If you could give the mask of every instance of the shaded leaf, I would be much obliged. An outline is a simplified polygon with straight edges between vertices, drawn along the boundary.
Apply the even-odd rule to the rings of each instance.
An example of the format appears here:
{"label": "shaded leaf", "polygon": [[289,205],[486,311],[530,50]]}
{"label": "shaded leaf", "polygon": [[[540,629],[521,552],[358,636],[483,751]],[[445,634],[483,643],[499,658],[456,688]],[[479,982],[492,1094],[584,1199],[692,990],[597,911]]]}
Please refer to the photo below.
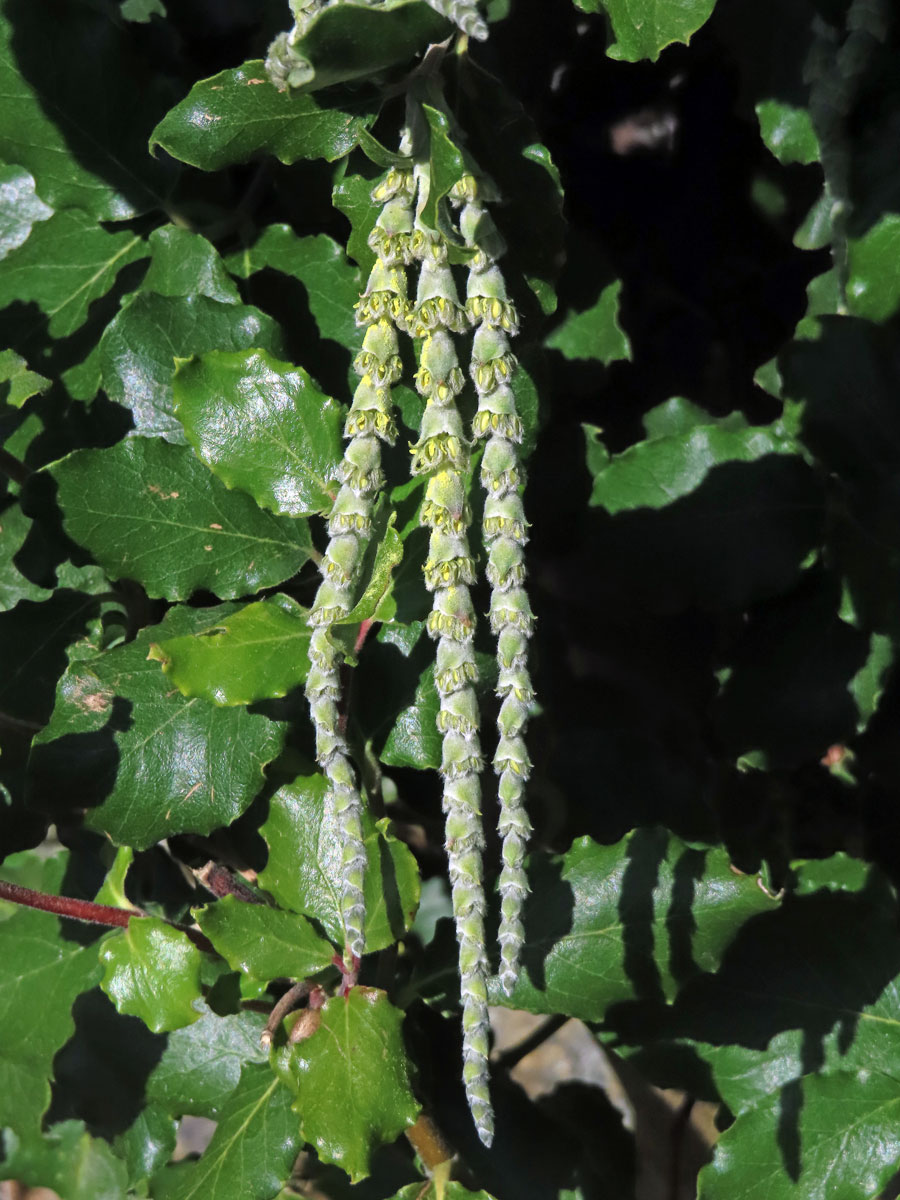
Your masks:
{"label": "shaded leaf", "polygon": [[174,385],[175,411],[196,454],[228,488],[239,488],[272,512],[294,516],[330,511],[336,492],[334,481],[342,455],[340,406],[319,391],[304,369],[276,360],[263,351],[212,352],[179,364]]}
{"label": "shaded leaf", "polygon": [[162,623],[142,631],[134,642],[71,664],[59,682],[56,703],[50,723],[36,736],[29,764],[31,802],[39,807],[77,805],[88,806],[87,824],[140,850],[180,831],[207,833],[234,820],[249,806],[261,786],[263,767],[281,751],[285,728],[243,708],[220,708],[199,699],[185,699],[147,656],[151,643],[210,624],[210,610],[172,609]]}
{"label": "shaded leaf", "polygon": [[750,878],[733,874],[728,856],[722,849],[694,850],[663,830],[639,830],[612,846],[600,846],[587,837],[575,841],[570,851],[559,859],[533,859],[530,899],[526,900],[524,970],[512,997],[507,1000],[495,979],[490,985],[491,1002],[536,1013],[561,1013],[587,1020],[602,1020],[609,1006],[626,999],[672,999],[690,978],[714,969],[745,919],[774,906]]}
{"label": "shaded leaf", "polygon": [[199,1161],[165,1169],[153,1179],[154,1200],[236,1200],[270,1200],[287,1180],[300,1145],[296,1120],[290,1109],[290,1095],[266,1065],[244,1066],[238,1085],[223,1106],[215,1133]]}
{"label": "shaded leaf", "polygon": [[310,634],[306,619],[307,612],[288,596],[278,595],[247,606],[187,635],[152,644],[148,657],[158,662],[185,697],[200,697],[217,705],[246,705],[260,700],[281,697],[293,688],[305,682],[309,669],[308,649]]}
{"label": "shaded leaf", "polygon": [[151,134],[150,149],[160,146],[176,158],[209,172],[265,154],[273,154],[286,165],[302,159],[324,158],[331,162],[349,153],[357,144],[360,130],[374,122],[376,108],[358,93],[334,94],[321,104],[312,96],[278,91],[268,80],[262,60],[253,60],[195,84],[186,98],[169,111]]}
{"label": "shaded leaf", "polygon": [[200,981],[201,954],[184,933],[153,917],[132,917],[127,927],[105,939],[100,952],[100,960],[105,968],[101,986],[120,1013],[138,1017],[155,1033],[177,1029],[198,1020],[202,1012]]}
{"label": "shaded leaf", "polygon": [[597,302],[590,308],[581,313],[570,312],[563,321],[545,340],[545,347],[558,350],[569,360],[586,359],[598,359],[606,366],[615,361],[631,358],[630,342],[618,324],[618,304],[622,281],[616,281],[604,288]]}
{"label": "shaded leaf", "polygon": [[36,195],[34,178],[25,170],[17,166],[0,165],[0,260],[26,242],[34,223],[46,220],[53,215],[53,210]]}
{"label": "shaded leaf", "polygon": [[225,896],[215,904],[193,911],[196,922],[230,966],[267,983],[276,978],[303,979],[331,965],[335,950],[330,943],[317,934],[311,923],[304,917],[262,905],[244,902],[232,896]]}
{"label": "shaded leaf", "polygon": [[[675,42],[689,43],[691,37],[710,16],[715,5],[715,0],[681,0],[677,3],[668,3],[657,0],[601,0],[611,22],[616,42],[606,50],[610,58],[634,63],[646,58],[655,61],[665,47]],[[590,11],[597,11],[597,0],[584,0],[583,6],[591,5]]]}
{"label": "shaded leaf", "polygon": [[849,274],[846,287],[847,303],[852,314],[881,323],[892,316],[900,305],[900,214],[887,213],[861,237],[850,239],[848,247],[848,266]]}
{"label": "shaded leaf", "polygon": [[63,337],[78,329],[87,320],[90,303],[109,292],[123,267],[147,256],[147,247],[143,239],[129,232],[109,232],[81,212],[70,210],[55,213],[50,219],[35,225],[27,241],[7,256],[0,279],[0,307],[19,301],[34,301],[49,319],[49,333],[55,337]]}
{"label": "shaded leaf", "polygon": [[41,601],[50,597],[51,591],[32,582],[15,566],[14,557],[20,550],[32,527],[32,521],[23,514],[18,504],[14,503],[0,514],[0,612],[12,609],[21,600]]}
{"label": "shaded leaf", "polygon": [[159,439],[129,438],[108,449],[76,451],[50,468],[59,486],[59,501],[66,530],[75,541],[86,546],[111,578],[136,578],[151,596],[185,600],[201,587],[227,599],[278,584],[298,571],[312,550],[307,523],[265,513],[244,493],[230,491],[185,447],[175,447]]}
{"label": "shaded leaf", "polygon": [[88,1134],[82,1121],[71,1120],[52,1125],[44,1135],[21,1139],[11,1132],[5,1134],[6,1157],[0,1168],[0,1178],[15,1180],[30,1187],[52,1188],[63,1200],[120,1200],[125,1195],[127,1176],[125,1164],[114,1154],[108,1142],[100,1138],[93,1138]]}
{"label": "shaded leaf", "polygon": [[256,347],[280,352],[283,345],[281,329],[273,319],[252,306],[222,302],[202,295],[164,296],[142,290],[130,297],[104,332],[99,344],[99,360],[104,388],[110,398],[132,410],[136,432],[145,436],[162,436],[173,442],[186,443],[183,427],[174,414],[172,389],[177,360],[214,349],[235,351]]}
{"label": "shaded leaf", "polygon": [[51,381],[43,376],[28,369],[27,362],[12,350],[0,351],[0,385],[8,385],[0,390],[3,402],[14,408],[21,408],[26,401],[47,391],[51,385]]}
{"label": "shaded leaf", "polygon": [[368,581],[361,596],[351,610],[334,625],[356,625],[366,620],[389,621],[395,616],[397,607],[392,595],[392,577],[395,569],[403,560],[403,544],[396,530],[396,512],[391,512],[382,536],[378,543]]}
{"label": "shaded leaf", "polygon": [[354,987],[346,997],[333,997],[321,1008],[321,1021],[313,1034],[288,1049],[290,1074],[297,1093],[294,1110],[300,1114],[302,1138],[314,1145],[321,1160],[341,1166],[355,1183],[370,1173],[370,1156],[377,1147],[394,1140],[416,1120],[420,1108],[411,1092],[401,1027],[404,1015],[390,1003],[385,993],[372,988]]}
{"label": "shaded leaf", "polygon": [[[270,800],[269,817],[259,830],[269,846],[268,864],[259,875],[259,884],[272,894],[279,905],[319,921],[329,938],[342,949],[346,942],[339,901],[343,840],[333,809],[333,796],[324,775],[299,776],[294,782],[279,789]],[[396,942],[413,922],[420,892],[417,866],[409,849],[387,833],[387,821],[374,822],[366,809],[363,816],[363,831],[367,857],[365,884],[366,916],[365,934],[367,951],[374,952]]]}

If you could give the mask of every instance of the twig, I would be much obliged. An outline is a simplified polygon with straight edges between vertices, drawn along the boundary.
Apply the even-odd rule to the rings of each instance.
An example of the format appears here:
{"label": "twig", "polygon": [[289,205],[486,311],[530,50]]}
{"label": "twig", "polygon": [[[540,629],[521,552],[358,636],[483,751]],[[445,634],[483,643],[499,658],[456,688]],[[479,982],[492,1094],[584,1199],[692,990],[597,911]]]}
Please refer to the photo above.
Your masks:
{"label": "twig", "polygon": [[557,1032],[570,1018],[563,1015],[556,1015],[546,1020],[522,1041],[498,1055],[495,1061],[496,1066],[505,1070],[510,1070]]}
{"label": "twig", "polygon": [[293,985],[276,1003],[270,1013],[264,1029],[260,1037],[260,1043],[265,1048],[271,1046],[275,1031],[289,1011],[302,999],[309,995],[312,986],[309,981],[304,980]]}
{"label": "twig", "polygon": [[227,867],[210,860],[203,867],[192,869],[192,875],[218,899],[231,894],[243,902],[261,905],[265,905],[265,901],[254,893],[246,884],[235,876]]}
{"label": "twig", "polygon": [[671,1146],[670,1163],[669,1190],[670,1200],[678,1200],[680,1189],[681,1163],[684,1135],[694,1104],[694,1097],[686,1094],[674,1115],[670,1128],[670,1142]]}
{"label": "twig", "polygon": [[32,471],[13,455],[4,449],[0,449],[0,470],[9,478],[18,483],[25,483],[31,476]]}

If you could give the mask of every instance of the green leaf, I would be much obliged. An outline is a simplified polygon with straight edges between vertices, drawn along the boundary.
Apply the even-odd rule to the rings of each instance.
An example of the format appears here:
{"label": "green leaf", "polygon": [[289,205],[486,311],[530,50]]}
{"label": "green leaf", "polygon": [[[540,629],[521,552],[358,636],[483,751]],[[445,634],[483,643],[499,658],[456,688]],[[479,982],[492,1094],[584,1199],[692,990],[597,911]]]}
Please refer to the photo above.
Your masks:
{"label": "green leaf", "polygon": [[376,111],[371,101],[357,93],[330,96],[328,105],[320,106],[313,96],[278,91],[269,81],[262,60],[253,60],[195,84],[187,97],[173,108],[154,129],[150,141],[151,152],[158,145],[177,159],[210,172],[266,154],[272,154],[287,165],[302,159],[324,158],[330,162],[347,155],[357,144],[360,130],[373,123]]}
{"label": "green leaf", "polygon": [[43,376],[28,369],[26,361],[12,350],[0,351],[0,385],[9,385],[5,388],[0,387],[0,396],[5,404],[17,409],[22,407],[26,401],[47,391],[51,385],[51,381]]}
{"label": "green leaf", "polygon": [[213,245],[201,235],[172,225],[167,225],[152,231],[148,240],[151,251],[151,262],[141,288],[164,296],[184,296],[201,295],[225,303],[240,303],[240,294]]}
{"label": "green leaf", "polygon": [[439,707],[439,698],[434,680],[434,667],[429,664],[422,673],[411,704],[400,712],[388,736],[380,755],[381,762],[388,766],[436,770],[440,768],[442,757],[442,737],[436,723]]}
{"label": "green leaf", "polygon": [[809,111],[785,102],[769,99],[756,104],[756,111],[763,140],[768,148],[782,164],[800,163],[809,164],[818,161],[820,157],[820,149]]}
{"label": "green leaf", "polygon": [[404,551],[400,536],[396,530],[396,513],[391,511],[383,535],[377,545],[371,571],[365,589],[357,602],[347,615],[337,620],[334,625],[357,625],[367,620],[388,621],[394,617],[397,607],[392,595],[392,578],[395,568],[402,562]]}
{"label": "green leaf", "polygon": [[[30,909],[17,909],[5,920],[0,921],[0,1011],[4,1032],[0,1063],[0,1128],[11,1127],[24,1136],[38,1133],[41,1117],[50,1103],[50,1075],[55,1054],[71,1036],[74,1028],[70,1010],[77,996],[92,987],[101,976],[95,949],[63,938],[60,921],[53,916]],[[62,873],[59,869],[53,886],[58,889]],[[48,887],[47,883],[32,885]]]}
{"label": "green leaf", "polygon": [[166,18],[166,10],[161,0],[121,0],[120,7],[121,14],[124,19],[138,23],[149,23],[153,16],[157,15]]}
{"label": "green leaf", "polygon": [[0,514],[0,611],[10,610],[21,600],[41,601],[50,597],[51,591],[32,582],[15,566],[14,557],[21,549],[32,528],[32,521],[23,514],[19,505],[14,503]]}
{"label": "green leaf", "polygon": [[420,1108],[410,1090],[402,1032],[403,1014],[391,1004],[385,993],[372,988],[354,986],[345,997],[332,997],[321,1009],[321,1022],[310,1037],[295,1044],[290,1051],[290,1070],[298,1095],[293,1107],[300,1114],[302,1138],[314,1145],[321,1160],[339,1165],[355,1183],[369,1175],[371,1153],[380,1146],[393,1141],[416,1120]]}
{"label": "green leaf", "polygon": [[243,1067],[239,1084],[223,1106],[213,1138],[199,1161],[164,1169],[152,1182],[154,1200],[270,1200],[288,1179],[300,1145],[295,1119],[290,1110],[290,1095],[266,1065],[250,1065]]}
{"label": "green leaf", "polygon": [[274,224],[266,227],[253,245],[235,253],[226,260],[229,271],[244,279],[265,268],[274,268],[299,280],[306,289],[309,307],[322,337],[331,339],[348,348],[355,348],[361,344],[360,331],[356,324],[353,308],[363,288],[362,271],[350,263],[342,247],[325,234],[300,237],[286,224]]}
{"label": "green leaf", "polygon": [[889,673],[893,665],[895,656],[893,641],[883,634],[872,633],[869,642],[869,652],[865,662],[849,683],[848,687],[855,702],[858,714],[857,731],[862,733],[877,710],[885,690]]}
{"label": "green leaf", "polygon": [[276,585],[296,573],[312,551],[307,523],[265,513],[245,494],[231,491],[206,469],[189,449],[150,438],[129,438],[107,449],[77,451],[50,468],[59,488],[59,502],[67,532],[77,542],[87,547],[111,578],[136,578],[151,596],[175,600],[188,598],[202,587],[226,599]]}
{"label": "green leaf", "polygon": [[441,201],[466,172],[467,164],[464,155],[454,143],[450,135],[450,121],[446,113],[424,103],[422,107],[429,129],[429,188],[426,203],[422,211],[422,220],[429,228],[438,229],[441,223],[439,206]]}
{"label": "green leaf", "polygon": [[[402,1188],[390,1200],[494,1200],[493,1196],[483,1190],[472,1192],[456,1181],[449,1180],[441,1190],[436,1181],[432,1180],[429,1184],[424,1185],[420,1182],[414,1182]],[[565,1200],[565,1194],[560,1193],[560,1200]]]}
{"label": "green leaf", "polygon": [[95,902],[125,909],[133,908],[125,893],[125,880],[133,860],[134,852],[130,846],[122,846],[117,851],[112,865],[107,872],[103,883],[95,896]]}
{"label": "green leaf", "polygon": [[148,657],[162,664],[163,670],[185,697],[200,697],[217,705],[236,706],[284,696],[293,688],[305,682],[309,669],[308,649],[310,637],[305,610],[288,596],[278,595],[249,605],[187,635],[152,644]]}
{"label": "green leaf", "polygon": [[[294,782],[279,789],[270,800],[269,817],[259,830],[269,847],[268,863],[259,876],[260,885],[270,892],[280,906],[318,920],[329,938],[341,949],[347,942],[339,902],[342,838],[333,810],[333,796],[324,775],[299,776]],[[419,875],[410,849],[387,833],[387,821],[374,822],[366,809],[362,822],[367,858],[365,882],[367,951],[374,952],[398,941],[413,922],[419,898]]]}
{"label": "green leaf", "polygon": [[897,1170],[900,1094],[897,1079],[877,1071],[841,1072],[825,1078],[811,1077],[802,1080],[792,1102],[777,1093],[765,1099],[755,1111],[741,1115],[716,1143],[713,1162],[700,1172],[698,1200],[732,1200],[736,1195],[746,1200],[827,1200],[875,1200]]}
{"label": "green leaf", "polygon": [[106,968],[100,985],[121,1013],[138,1017],[155,1033],[178,1029],[199,1019],[202,1012],[200,981],[201,954],[184,933],[153,917],[132,917],[127,927],[105,939],[100,950],[100,960]]}
{"label": "green leaf", "polygon": [[322,9],[310,19],[301,37],[291,41],[290,62],[299,65],[304,59],[311,73],[303,91],[316,90],[353,79],[367,78],[394,65],[410,61],[430,44],[443,41],[453,30],[448,21],[423,0],[389,0],[375,7],[363,2],[346,1],[342,4]]}
{"label": "green leaf", "polygon": [[214,904],[193,912],[196,922],[230,966],[266,983],[278,978],[303,979],[320,971],[331,964],[335,948],[319,935],[307,918],[265,906],[241,901],[232,896],[226,896]]}
{"label": "green leaf", "polygon": [[862,236],[848,240],[848,263],[849,275],[846,288],[847,302],[852,314],[878,322],[884,322],[895,313],[900,305],[900,214],[887,213]]}
{"label": "green leaf", "polygon": [[174,385],[175,411],[196,454],[228,488],[239,488],[272,512],[293,516],[330,511],[336,490],[333,482],[342,456],[342,409],[320,391],[303,369],[277,360],[262,351],[214,352],[178,364]]}
{"label": "green leaf", "polygon": [[368,244],[368,237],[374,227],[379,210],[371,198],[373,180],[357,175],[348,175],[335,184],[332,193],[332,201],[335,207],[346,216],[351,226],[351,232],[347,242],[347,253],[367,276],[375,262],[375,255]]}
{"label": "green leaf", "polygon": [[143,290],[131,296],[106,329],[98,346],[104,388],[110,398],[132,410],[136,433],[146,436],[162,436],[171,442],[186,442],[183,428],[174,414],[172,391],[177,359],[215,349],[236,351],[257,347],[280,352],[284,346],[281,328],[270,316],[251,306],[219,301],[202,295],[164,296]]}
{"label": "green leaf", "polygon": [[[56,704],[49,724],[36,736],[28,768],[32,803],[41,806],[76,803],[88,807],[87,823],[119,842],[141,850],[172,834],[188,831],[205,834],[232,821],[247,809],[262,785],[262,768],[280,752],[285,728],[243,708],[220,708],[199,699],[185,699],[147,656],[152,643],[210,625],[210,610],[175,609],[159,625],[143,630],[134,642],[71,664],[59,682]],[[225,605],[222,617],[234,610]]]}
{"label": "green leaf", "polygon": [[492,1002],[537,1013],[561,1013],[591,1021],[602,1020],[609,1006],[626,999],[671,1000],[692,977],[715,969],[743,921],[774,906],[751,878],[733,874],[725,851],[692,849],[662,829],[636,831],[614,846],[600,846],[587,837],[575,841],[570,851],[558,859],[534,858],[530,874],[531,894],[525,905],[525,943],[522,976],[511,998],[505,997],[495,979],[488,991]]}
{"label": "green leaf", "polygon": [[6,1131],[5,1138],[6,1157],[0,1168],[0,1178],[11,1179],[30,1187],[51,1188],[66,1200],[122,1200],[127,1188],[126,1165],[116,1157],[107,1141],[89,1136],[82,1121],[68,1120],[51,1126],[43,1136],[20,1139],[11,1131]]}
{"label": "green leaf", "polygon": [[664,48],[674,42],[688,43],[691,37],[709,18],[715,5],[715,0],[678,0],[677,4],[666,0],[601,0],[610,19],[616,42],[606,50],[610,58],[623,61],[636,62],[646,58],[655,62]]}
{"label": "green leaf", "polygon": [[261,1014],[246,1011],[221,1017],[207,1009],[199,1020],[170,1034],[161,1058],[147,1081],[147,1102],[175,1118],[187,1114],[215,1119],[220,1118],[231,1095],[237,1087],[244,1064],[265,1064],[269,1052],[261,1047],[260,1038],[267,1018]]}
{"label": "green leaf", "polygon": [[26,242],[7,256],[0,279],[0,308],[15,302],[34,301],[49,319],[49,332],[54,337],[63,337],[77,330],[87,320],[90,303],[109,292],[123,267],[147,256],[147,246],[143,239],[129,232],[109,232],[82,213],[70,210],[55,213],[51,218],[34,226]]}
{"label": "green leaf", "polygon": [[618,323],[618,307],[621,281],[615,281],[603,289],[597,302],[590,308],[581,313],[569,312],[564,320],[545,340],[545,347],[558,350],[569,360],[588,359],[598,359],[606,366],[615,361],[631,358],[631,347],[628,339]]}
{"label": "green leaf", "polygon": [[34,224],[46,220],[53,215],[53,210],[35,194],[35,180],[27,171],[18,166],[0,165],[0,261],[27,240]]}

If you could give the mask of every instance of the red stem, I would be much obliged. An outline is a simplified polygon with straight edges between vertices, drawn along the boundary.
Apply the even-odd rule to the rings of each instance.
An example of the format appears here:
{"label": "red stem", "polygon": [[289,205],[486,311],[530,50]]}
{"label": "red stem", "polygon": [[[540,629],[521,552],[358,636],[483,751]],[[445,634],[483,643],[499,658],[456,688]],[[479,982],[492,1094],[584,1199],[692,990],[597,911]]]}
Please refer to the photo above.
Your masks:
{"label": "red stem", "polygon": [[[77,899],[47,894],[16,884],[0,880],[0,899],[61,916],[110,927],[126,927],[132,917],[148,917],[147,913],[139,909],[128,910]],[[173,927],[184,933],[200,950],[215,953],[214,947],[200,931],[170,922]]]}

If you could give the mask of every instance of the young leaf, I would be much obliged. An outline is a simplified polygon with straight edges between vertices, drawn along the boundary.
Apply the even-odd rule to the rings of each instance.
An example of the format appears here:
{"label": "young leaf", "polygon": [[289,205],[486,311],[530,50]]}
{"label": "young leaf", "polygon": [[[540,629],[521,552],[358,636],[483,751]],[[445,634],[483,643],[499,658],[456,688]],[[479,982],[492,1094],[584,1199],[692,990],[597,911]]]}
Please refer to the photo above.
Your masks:
{"label": "young leaf", "polygon": [[[146,629],[133,642],[71,665],[59,682],[56,705],[49,723],[36,738],[29,765],[30,792],[33,805],[66,807],[74,794],[80,806],[88,806],[87,823],[117,841],[142,849],[183,830],[205,834],[230,823],[250,805],[262,783],[262,768],[280,752],[285,728],[243,708],[220,708],[199,699],[185,699],[147,656],[151,643],[210,625],[210,610],[172,609],[162,624]],[[223,617],[234,610],[225,605]]]}
{"label": "young leaf", "polygon": [[616,360],[631,359],[631,348],[627,336],[618,324],[618,305],[622,281],[617,281],[605,287],[596,303],[590,308],[580,313],[569,312],[563,321],[545,340],[545,346],[560,351],[568,360],[599,359],[606,367]]}
{"label": "young leaf", "polygon": [[132,917],[127,927],[105,939],[101,947],[100,960],[105,966],[101,987],[121,1013],[138,1017],[155,1033],[178,1029],[199,1019],[202,1013],[200,981],[201,954],[184,933],[153,917]]}
{"label": "young leaf", "polygon": [[312,549],[307,523],[265,513],[244,493],[230,491],[198,461],[190,450],[153,438],[129,438],[107,449],[77,451],[50,468],[59,485],[59,501],[68,534],[87,547],[112,578],[136,578],[151,596],[176,600],[188,598],[202,587],[226,599],[275,585],[294,574],[308,558]]}
{"label": "young leaf", "polygon": [[300,1145],[296,1120],[290,1109],[290,1095],[266,1065],[249,1064],[244,1067],[237,1087],[225,1103],[212,1139],[199,1161],[166,1168],[152,1179],[153,1200],[270,1200],[287,1180]]}
{"label": "young leaf", "polygon": [[253,60],[195,84],[187,97],[173,108],[154,129],[150,141],[151,152],[158,145],[177,159],[210,172],[266,154],[272,154],[287,165],[302,159],[324,158],[330,162],[347,155],[357,144],[360,130],[373,123],[376,111],[371,100],[350,92],[340,98],[333,96],[328,104],[320,106],[313,96],[278,91],[268,79],[263,61]]}
{"label": "young leaf", "polygon": [[217,705],[236,706],[284,696],[293,688],[305,682],[309,669],[308,651],[310,636],[306,611],[288,596],[278,595],[250,605],[181,637],[171,638],[151,645],[148,657],[161,663],[163,670],[185,697],[200,697]]}
{"label": "young leaf", "polygon": [[525,905],[524,969],[512,997],[507,999],[494,979],[489,990],[493,1002],[538,1013],[563,1013],[586,1020],[602,1020],[610,1005],[629,998],[671,1000],[690,978],[713,969],[745,920],[774,906],[752,877],[735,875],[723,850],[693,850],[663,830],[638,830],[614,846],[601,846],[586,838],[578,839],[560,860],[535,859],[530,873],[531,895]]}
{"label": "young leaf", "polygon": [[317,973],[331,964],[334,953],[334,946],[317,934],[311,923],[304,917],[265,906],[243,902],[232,896],[226,896],[215,904],[193,911],[196,922],[230,966],[266,983],[278,978],[301,979]]}
{"label": "young leaf", "polygon": [[415,1121],[420,1109],[410,1089],[401,1028],[404,1015],[390,1003],[385,993],[372,988],[354,986],[345,997],[333,997],[321,1008],[321,1021],[313,1035],[290,1048],[290,1071],[298,1094],[293,1109],[300,1114],[302,1137],[313,1144],[322,1160],[340,1165],[355,1183],[370,1173],[370,1156],[377,1147],[394,1140]]}
{"label": "young leaf", "polygon": [[[269,860],[259,876],[260,885],[270,892],[281,906],[315,919],[339,948],[344,946],[346,938],[341,916],[339,890],[342,843],[340,831],[333,810],[333,796],[324,775],[300,776],[294,782],[279,789],[271,799],[268,819],[259,830],[269,846]],[[412,924],[419,898],[419,877],[414,858],[406,846],[387,834],[387,821],[375,823],[367,813],[362,823],[368,862],[365,879],[367,951],[376,951],[396,942]]]}
{"label": "young leaf", "polygon": [[362,340],[352,310],[363,288],[362,271],[350,263],[342,247],[325,234],[300,237],[286,224],[274,224],[266,227],[253,244],[233,254],[226,260],[228,269],[243,280],[266,267],[273,268],[297,278],[306,289],[310,310],[323,337],[331,339],[348,348],[357,348]]}
{"label": "young leaf", "polygon": [[[688,43],[691,37],[710,16],[715,5],[715,0],[682,0],[677,4],[660,4],[658,0],[599,0],[609,15],[616,41],[607,51],[610,58],[634,63],[645,58],[656,61],[664,48],[674,42]],[[590,11],[598,11],[598,0],[579,0],[580,6]]]}
{"label": "young leaf", "polygon": [[174,385],[175,411],[196,454],[226,486],[247,492],[263,507],[275,513],[298,516],[330,511],[336,492],[334,481],[342,454],[342,410],[333,400],[321,393],[304,370],[271,357],[262,351],[225,352],[214,351],[178,364]]}
{"label": "young leaf", "polygon": [[127,1174],[125,1165],[114,1153],[106,1140],[89,1136],[82,1121],[70,1120],[52,1125],[43,1135],[20,1138],[10,1130],[4,1135],[6,1156],[0,1170],[0,1178],[17,1180],[18,1184],[39,1188],[50,1188],[67,1200],[121,1200],[127,1189]]}
{"label": "young leaf", "polygon": [[98,346],[103,385],[110,398],[131,409],[136,432],[144,436],[161,436],[172,442],[186,443],[183,427],[174,414],[172,391],[177,359],[215,349],[236,351],[256,347],[280,352],[284,344],[281,329],[273,319],[254,307],[212,299],[195,293],[184,296],[159,295],[143,289],[130,297],[107,327]]}

